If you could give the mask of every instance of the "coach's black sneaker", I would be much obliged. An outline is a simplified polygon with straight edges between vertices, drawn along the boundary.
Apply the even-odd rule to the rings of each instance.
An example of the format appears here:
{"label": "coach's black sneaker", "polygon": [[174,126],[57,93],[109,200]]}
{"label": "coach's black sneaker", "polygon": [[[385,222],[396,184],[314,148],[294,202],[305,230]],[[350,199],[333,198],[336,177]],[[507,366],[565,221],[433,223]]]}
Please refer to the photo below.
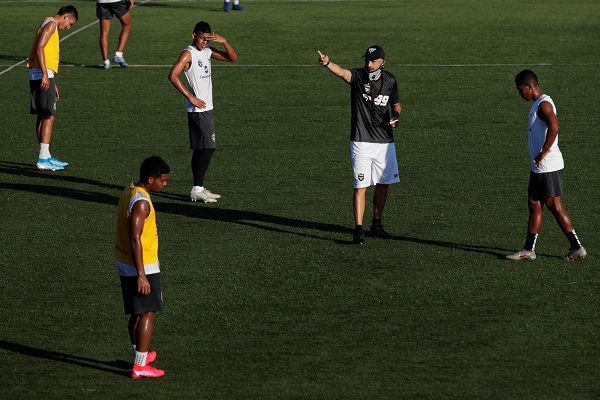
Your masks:
{"label": "coach's black sneaker", "polygon": [[352,243],[355,244],[363,244],[365,239],[365,234],[363,230],[361,229],[355,229],[355,230],[353,234],[353,239]]}
{"label": "coach's black sneaker", "polygon": [[372,237],[382,239],[395,239],[395,236],[392,235],[385,231],[382,225],[372,225],[370,228],[370,233]]}

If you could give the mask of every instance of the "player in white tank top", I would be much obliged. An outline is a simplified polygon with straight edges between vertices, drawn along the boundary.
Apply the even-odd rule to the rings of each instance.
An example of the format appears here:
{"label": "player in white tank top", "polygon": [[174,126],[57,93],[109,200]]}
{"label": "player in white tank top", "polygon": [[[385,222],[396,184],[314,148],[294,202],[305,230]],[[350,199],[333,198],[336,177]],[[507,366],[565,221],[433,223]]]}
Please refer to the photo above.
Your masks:
{"label": "player in white tank top", "polygon": [[588,254],[578,238],[569,215],[562,203],[563,184],[562,180],[563,158],[558,146],[558,137],[559,125],[556,113],[556,108],[551,98],[544,94],[538,83],[537,76],[531,70],[523,70],[516,76],[515,82],[520,95],[525,101],[535,101],[530,111],[528,125],[528,142],[531,161],[531,170],[528,191],[529,218],[527,235],[524,246],[519,252],[505,256],[512,260],[532,260],[536,258],[535,249],[537,238],[542,226],[544,205],[551,211],[570,244],[570,248],[564,259],[568,261],[585,258]]}
{"label": "player in white tank top", "polygon": [[549,151],[540,164],[537,165],[535,159],[541,153],[547,138],[548,127],[544,121],[538,117],[539,106],[541,102],[548,102],[551,106],[554,114],[556,115],[556,108],[550,96],[543,94],[534,102],[529,113],[529,123],[528,146],[532,168],[532,172],[537,173],[541,173],[557,171],[564,168],[564,161],[558,145],[558,135],[550,144]]}
{"label": "player in white tank top", "polygon": [[[229,62],[237,61],[237,55],[232,47],[225,38],[213,32],[207,22],[201,21],[196,24],[192,35],[193,43],[184,49],[170,71],[168,78],[179,92],[187,99],[186,107],[190,140],[190,146],[193,150],[192,159],[192,172],[194,181],[190,197],[192,201],[199,201],[214,203],[221,196],[211,192],[204,187],[204,178],[216,147],[214,136],[214,130],[211,65],[211,59]],[[224,52],[208,46],[210,42],[220,43],[225,47]],[[181,73],[185,74],[190,88],[185,87],[180,78]]]}
{"label": "player in white tank top", "polygon": [[205,103],[205,107],[201,108],[195,106],[188,100],[186,104],[186,112],[203,112],[213,110],[212,90],[211,67],[211,58],[212,50],[209,46],[199,51],[196,47],[190,45],[183,50],[189,52],[191,56],[191,60],[189,68],[183,71],[189,85],[189,91],[193,96],[203,100]]}

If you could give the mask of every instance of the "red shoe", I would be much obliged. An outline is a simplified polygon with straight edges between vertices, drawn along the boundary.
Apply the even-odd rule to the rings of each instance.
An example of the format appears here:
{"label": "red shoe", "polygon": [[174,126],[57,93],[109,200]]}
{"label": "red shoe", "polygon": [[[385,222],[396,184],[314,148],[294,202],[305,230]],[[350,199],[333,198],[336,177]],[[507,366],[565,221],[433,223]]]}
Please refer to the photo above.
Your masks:
{"label": "red shoe", "polygon": [[157,378],[162,376],[165,374],[164,370],[160,370],[151,366],[147,365],[142,367],[134,363],[131,373],[131,377],[134,379],[143,378],[141,377],[150,378]]}
{"label": "red shoe", "polygon": [[147,357],[146,364],[149,364],[155,361],[157,357],[157,353],[154,351],[150,351],[149,353],[148,351]]}

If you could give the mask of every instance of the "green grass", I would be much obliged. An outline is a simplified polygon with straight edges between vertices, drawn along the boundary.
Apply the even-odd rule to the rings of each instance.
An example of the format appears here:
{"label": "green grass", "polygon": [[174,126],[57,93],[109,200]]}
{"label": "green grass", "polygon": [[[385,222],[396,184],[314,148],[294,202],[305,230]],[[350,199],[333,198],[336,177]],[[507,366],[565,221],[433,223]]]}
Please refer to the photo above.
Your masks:
{"label": "green grass", "polygon": [[[64,172],[44,173],[33,168],[37,152],[33,117],[28,114],[27,77],[22,65],[1,75],[0,214],[2,218],[0,241],[0,366],[0,399],[148,398],[155,399],[442,399],[597,399],[600,394],[597,367],[600,360],[598,289],[599,208],[597,200],[597,171],[600,77],[599,7],[596,1],[524,1],[246,1],[247,13],[222,13],[220,1],[152,1],[133,9],[134,29],[125,55],[134,68],[99,70],[98,25],[93,25],[60,43],[62,65],[57,81],[61,94],[51,151],[72,164]],[[361,247],[348,245],[352,225],[350,160],[348,155],[349,89],[317,64],[317,48],[345,67],[360,66],[363,49],[376,42],[385,47],[389,70],[398,77],[403,111],[396,139],[402,182],[391,187],[384,224],[401,239],[393,242],[369,240]],[[168,373],[164,379],[139,382],[126,377],[131,358],[113,254],[117,200],[123,186],[135,178],[142,158],[157,153],[170,163],[173,173],[166,190],[154,196],[158,217],[166,310],[158,316],[152,347],[160,352],[156,365]],[[526,119],[530,105],[520,100],[512,80],[524,67],[537,71],[542,88],[556,100],[561,127],[560,144],[566,160],[564,202],[590,255],[586,262],[569,264],[559,260],[569,245],[549,213],[538,242],[536,262],[510,264],[501,257],[522,245],[527,224],[526,189],[528,174]],[[167,80],[169,66],[189,42],[191,28],[204,18],[235,47],[240,61],[234,65],[214,64],[215,108],[218,147],[206,184],[224,197],[215,206],[187,202],[191,181],[184,101]],[[52,1],[16,2],[0,0],[0,73],[27,56],[37,23],[64,4]],[[95,1],[69,1],[80,10],[80,21],[64,36],[95,21]],[[111,53],[119,30],[116,24],[111,33]]]}

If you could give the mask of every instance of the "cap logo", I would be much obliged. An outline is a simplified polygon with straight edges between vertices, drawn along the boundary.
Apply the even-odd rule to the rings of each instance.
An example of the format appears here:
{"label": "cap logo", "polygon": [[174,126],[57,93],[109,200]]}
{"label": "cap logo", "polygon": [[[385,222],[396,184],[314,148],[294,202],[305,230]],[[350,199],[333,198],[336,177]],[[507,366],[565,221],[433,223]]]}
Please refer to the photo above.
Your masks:
{"label": "cap logo", "polygon": [[375,48],[372,47],[367,50],[371,53],[372,53],[377,50],[375,49],[377,48]]}

